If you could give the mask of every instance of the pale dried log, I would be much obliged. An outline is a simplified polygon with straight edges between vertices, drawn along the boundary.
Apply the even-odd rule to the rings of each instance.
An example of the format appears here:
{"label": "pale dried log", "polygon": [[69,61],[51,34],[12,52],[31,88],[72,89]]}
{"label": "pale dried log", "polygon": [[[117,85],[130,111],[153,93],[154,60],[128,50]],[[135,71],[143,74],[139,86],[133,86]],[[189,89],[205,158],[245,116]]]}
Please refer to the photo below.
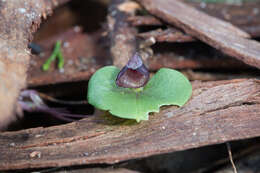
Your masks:
{"label": "pale dried log", "polygon": [[211,17],[183,3],[179,1],[173,0],[167,0],[163,1],[157,0],[138,0],[150,13],[158,17],[159,17],[165,21],[182,29],[188,34],[195,37],[204,42],[219,50],[244,62],[245,63],[255,67],[260,68],[260,60],[259,56],[260,52],[260,44],[256,41],[248,39],[249,35],[229,23],[225,22],[213,17]]}
{"label": "pale dried log", "polygon": [[230,81],[208,82],[203,83],[197,82],[193,83],[193,95],[191,100],[183,107],[179,108],[172,106],[150,116],[150,120],[137,123],[119,120],[117,121],[108,115],[104,115],[96,116],[76,122],[64,125],[45,128],[38,128],[25,130],[14,132],[5,132],[0,134],[0,170],[48,167],[67,166],[100,163],[115,163],[125,160],[144,157],[157,154],[166,153],[215,144],[222,143],[228,141],[250,138],[260,136],[260,99],[259,95],[260,89],[260,80],[232,80]]}
{"label": "pale dried log", "polygon": [[56,7],[60,3],[64,3],[68,0],[61,0],[57,1],[51,0],[39,1],[41,0],[34,1],[20,0],[18,1],[14,0],[10,0],[6,1],[2,0],[0,2],[0,30],[1,34],[0,39],[0,103],[0,129],[4,128],[10,121],[16,119],[14,111],[16,107],[16,101],[20,90],[26,86],[26,73],[30,58],[30,52],[28,48],[27,48],[29,40],[32,38],[32,34],[38,27],[42,18],[46,18],[47,15],[51,13],[52,8]]}
{"label": "pale dried log", "polygon": [[133,1],[127,0],[113,0],[110,5],[109,10],[109,14],[107,18],[108,22],[108,26],[109,36],[111,41],[110,50],[112,56],[113,62],[114,65],[120,68],[121,68],[126,65],[128,61],[133,55],[137,48],[135,35],[136,36],[137,32],[136,28],[132,27],[127,21],[128,17],[134,14],[134,12],[137,7]]}

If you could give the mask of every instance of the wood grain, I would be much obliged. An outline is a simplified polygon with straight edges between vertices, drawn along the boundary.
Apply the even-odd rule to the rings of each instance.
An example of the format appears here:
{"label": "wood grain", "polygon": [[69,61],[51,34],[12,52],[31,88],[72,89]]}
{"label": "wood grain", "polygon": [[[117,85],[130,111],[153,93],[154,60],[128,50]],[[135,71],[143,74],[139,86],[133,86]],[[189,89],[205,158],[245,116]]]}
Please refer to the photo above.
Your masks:
{"label": "wood grain", "polygon": [[108,115],[103,115],[95,116],[72,123],[64,125],[45,128],[37,128],[13,132],[0,133],[0,170],[24,169],[29,168],[52,167],[79,165],[98,163],[115,163],[126,160],[145,157],[157,154],[166,153],[215,144],[222,143],[227,141],[243,139],[255,137],[260,135],[260,99],[259,95],[260,87],[260,81],[252,79],[250,80],[236,80],[212,82],[193,82],[193,95],[189,102],[184,106],[180,108],[169,106],[161,109],[160,113],[156,113],[150,116],[150,120],[138,123],[116,119]]}

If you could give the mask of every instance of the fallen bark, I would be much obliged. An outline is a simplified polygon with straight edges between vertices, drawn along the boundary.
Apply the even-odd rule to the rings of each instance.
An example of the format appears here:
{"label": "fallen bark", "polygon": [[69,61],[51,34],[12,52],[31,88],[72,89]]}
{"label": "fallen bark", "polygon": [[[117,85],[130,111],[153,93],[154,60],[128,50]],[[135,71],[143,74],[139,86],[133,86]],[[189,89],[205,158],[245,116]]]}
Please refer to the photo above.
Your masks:
{"label": "fallen bark", "polygon": [[26,73],[30,58],[30,52],[28,48],[27,48],[29,41],[32,37],[32,33],[36,31],[41,21],[41,18],[46,18],[46,16],[50,14],[52,9],[58,5],[66,2],[69,0],[59,0],[31,1],[29,2],[25,0],[17,1],[5,1],[1,0],[0,3],[1,4],[0,11],[1,14],[0,19],[0,29],[1,33],[0,40],[0,89],[0,113],[1,111],[0,120],[0,129],[4,128],[10,121],[16,119],[14,111],[16,104],[17,99],[20,90],[26,86]]}
{"label": "fallen bark", "polygon": [[139,123],[115,119],[107,115],[103,115],[95,116],[72,123],[64,125],[45,128],[38,128],[25,130],[14,132],[5,132],[0,134],[0,170],[23,169],[29,168],[50,167],[67,166],[100,163],[115,163],[125,160],[144,157],[157,154],[166,153],[215,144],[222,143],[227,141],[243,139],[255,137],[260,135],[260,117],[258,116],[260,112],[260,96],[259,98],[260,85],[259,80],[232,80],[230,81],[208,82],[203,83],[199,82],[193,83],[193,95],[191,100],[183,107],[177,109],[173,106],[163,109],[158,113],[151,115],[150,120]]}
{"label": "fallen bark", "polygon": [[171,24],[184,30],[188,34],[212,46],[221,51],[242,61],[245,63],[255,67],[260,68],[260,60],[259,56],[260,52],[260,44],[256,41],[248,39],[249,35],[229,23],[225,22],[213,17],[211,17],[183,3],[179,1],[174,0],[169,1],[151,0],[138,0],[150,13],[156,16],[161,18]]}

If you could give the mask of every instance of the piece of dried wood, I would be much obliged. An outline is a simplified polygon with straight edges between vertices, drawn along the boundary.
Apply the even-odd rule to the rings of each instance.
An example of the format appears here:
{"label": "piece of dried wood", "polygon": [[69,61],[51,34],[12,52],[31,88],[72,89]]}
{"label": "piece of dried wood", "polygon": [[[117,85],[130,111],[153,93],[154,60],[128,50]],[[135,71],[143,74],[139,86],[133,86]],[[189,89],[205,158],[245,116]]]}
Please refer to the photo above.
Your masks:
{"label": "piece of dried wood", "polygon": [[[259,95],[260,91],[260,80],[245,80],[236,80],[213,82],[197,82],[193,83],[193,95],[191,99],[185,106],[178,108],[172,106],[164,108],[160,112],[150,116],[150,120],[137,123],[115,119],[104,113],[104,115],[95,116],[72,123],[64,125],[45,128],[37,128],[13,132],[5,132],[0,134],[0,170],[22,169],[31,168],[68,166],[98,163],[115,163],[125,160],[144,157],[152,155],[177,151],[236,140],[260,136],[260,99]],[[31,157],[34,152],[41,153],[33,157]]]}
{"label": "piece of dried wood", "polygon": [[126,0],[113,0],[110,5],[109,9],[109,13],[107,18],[108,22],[108,26],[109,36],[111,41],[110,50],[112,56],[113,62],[113,64],[119,68],[121,68],[126,65],[128,61],[133,55],[136,50],[137,46],[135,37],[137,33],[137,30],[128,23],[127,18],[132,15],[133,15],[137,7],[137,3],[132,2],[134,1]]}
{"label": "piece of dried wood", "polygon": [[30,52],[27,47],[29,41],[32,37],[32,33],[37,29],[41,21],[41,18],[46,18],[47,15],[50,14],[52,9],[61,3],[64,3],[69,0],[59,0],[55,1],[51,0],[39,1],[29,1],[25,0],[15,1],[7,1],[1,0],[0,3],[0,29],[1,33],[0,40],[0,101],[0,129],[4,128],[10,121],[16,118],[15,116],[14,109],[16,109],[16,103],[20,90],[26,86],[26,73],[30,58]]}
{"label": "piece of dried wood", "polygon": [[245,63],[255,67],[260,68],[260,44],[256,41],[248,39],[249,35],[229,23],[225,22],[213,17],[211,17],[187,5],[180,1],[174,0],[167,0],[163,1],[157,0],[138,0],[150,13],[164,20],[173,25],[182,29],[188,34],[220,50],[225,53],[238,59]]}
{"label": "piece of dried wood", "polygon": [[192,37],[188,35],[187,35],[179,30],[173,28],[169,28],[164,30],[160,29],[154,30],[142,33],[139,33],[138,36],[145,39],[149,39],[151,37],[156,38],[154,39],[158,42],[188,42],[196,40]]}

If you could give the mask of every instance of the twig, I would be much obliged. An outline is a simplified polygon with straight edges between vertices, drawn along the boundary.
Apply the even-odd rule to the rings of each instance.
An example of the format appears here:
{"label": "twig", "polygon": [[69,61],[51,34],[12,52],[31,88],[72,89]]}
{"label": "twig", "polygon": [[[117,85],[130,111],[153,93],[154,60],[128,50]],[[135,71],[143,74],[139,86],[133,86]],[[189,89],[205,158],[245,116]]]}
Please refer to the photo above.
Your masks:
{"label": "twig", "polygon": [[84,118],[88,116],[88,115],[79,114],[75,114],[69,113],[67,109],[65,108],[54,108],[50,107],[46,104],[44,102],[40,96],[37,91],[33,90],[25,90],[21,92],[18,103],[21,107],[24,110],[30,112],[44,112],[49,114],[58,119],[65,121],[70,122],[74,121],[79,118]]}
{"label": "twig", "polygon": [[43,93],[39,93],[38,91],[38,95],[42,98],[46,100],[60,104],[67,105],[78,105],[87,104],[89,103],[85,100],[73,101],[68,101],[57,99]]}
{"label": "twig", "polygon": [[[136,44],[136,39],[135,37],[137,33],[137,29],[135,27],[131,26],[127,20],[129,16],[133,15],[133,12],[135,7],[132,5],[134,2],[127,0],[113,0],[109,8],[108,23],[109,37],[110,35],[111,44],[110,51],[112,56],[113,62],[114,65],[120,68],[122,68],[134,54],[136,50],[137,45]],[[123,8],[121,7],[126,7],[128,6],[130,8]]]}
{"label": "twig", "polygon": [[[251,146],[248,148],[247,148],[235,153],[236,154],[232,155],[234,160],[235,158],[236,160],[246,157],[251,154],[257,152],[255,151],[259,151],[260,147],[260,145],[258,144]],[[199,172],[212,172],[209,170],[214,170],[219,167],[225,165],[229,162],[230,162],[230,159],[228,158],[224,158],[222,159],[221,159],[213,163],[207,167],[205,168],[199,169],[198,173]]]}
{"label": "twig", "polygon": [[230,143],[228,142],[226,142],[227,150],[228,150],[229,158],[233,168],[234,172],[235,173],[237,173],[237,169],[234,163],[232,155]]}

